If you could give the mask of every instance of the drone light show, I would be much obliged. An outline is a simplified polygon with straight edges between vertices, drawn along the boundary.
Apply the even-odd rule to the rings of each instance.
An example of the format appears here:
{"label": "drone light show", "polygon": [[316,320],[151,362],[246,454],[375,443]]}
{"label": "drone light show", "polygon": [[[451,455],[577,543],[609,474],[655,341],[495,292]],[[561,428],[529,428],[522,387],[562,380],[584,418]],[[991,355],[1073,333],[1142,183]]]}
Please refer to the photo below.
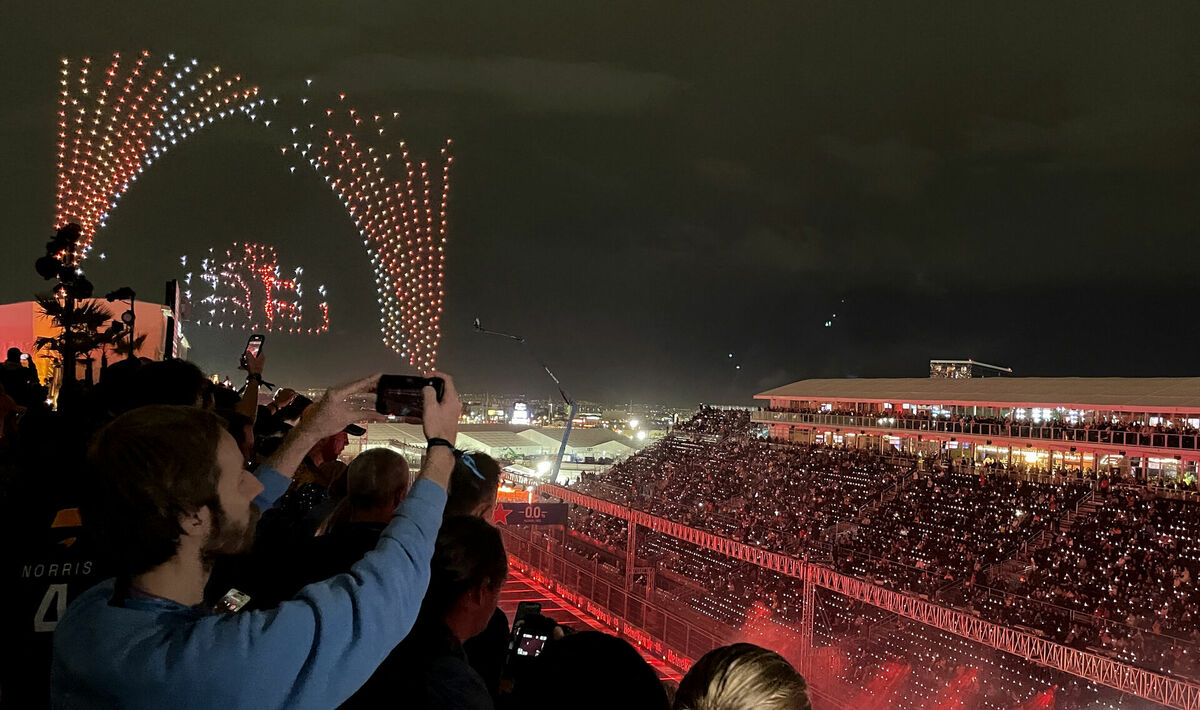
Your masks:
{"label": "drone light show", "polygon": [[[317,286],[317,299],[306,314],[304,307],[303,268],[296,266],[288,277],[279,264],[275,247],[254,243],[235,243],[219,258],[211,248],[207,257],[200,261],[199,286],[205,292],[202,297],[195,291],[193,272],[185,276],[185,298],[196,304],[191,315],[196,323],[221,329],[233,329],[313,335],[327,332],[329,328],[329,310],[325,285]],[[185,256],[181,260],[183,266],[188,266],[190,260]]]}
{"label": "drone light show", "polygon": [[[305,165],[327,184],[357,228],[375,274],[383,343],[418,368],[431,369],[436,361],[443,304],[447,208],[450,184],[451,142],[447,139],[436,162],[420,160],[394,132],[384,114],[361,112],[347,104],[345,94],[339,94],[321,111],[307,94],[295,99],[263,98],[261,90],[218,66],[169,54],[163,59],[145,51],[129,58],[117,52],[105,61],[63,59],[60,69],[61,96],[58,117],[58,181],[55,228],[74,221],[83,228],[76,255],[79,263],[89,255],[113,208],[148,168],[193,133],[222,119],[241,115],[281,138],[280,153],[292,170]],[[204,274],[210,298],[196,313],[204,323],[223,328],[263,326],[294,333],[320,333],[328,330],[328,310],[318,302],[319,316],[303,313],[298,280],[270,270],[277,281],[268,288],[262,270],[276,261],[273,248],[243,244],[232,249],[227,260],[213,257],[213,272]],[[308,122],[288,122],[277,115],[295,107],[315,113]],[[239,295],[235,271],[247,286]]]}

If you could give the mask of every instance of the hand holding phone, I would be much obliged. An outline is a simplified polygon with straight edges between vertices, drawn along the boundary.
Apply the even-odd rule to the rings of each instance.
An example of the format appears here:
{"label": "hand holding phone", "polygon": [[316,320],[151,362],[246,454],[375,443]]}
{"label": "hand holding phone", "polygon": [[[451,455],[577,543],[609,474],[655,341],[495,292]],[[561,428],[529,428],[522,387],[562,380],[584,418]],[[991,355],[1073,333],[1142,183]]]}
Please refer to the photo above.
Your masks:
{"label": "hand holding phone", "polygon": [[244,351],[241,356],[239,368],[253,374],[262,374],[263,364],[261,356],[263,345],[265,340],[265,336],[261,334],[254,334],[249,337]]}
{"label": "hand holding phone", "polygon": [[438,402],[442,402],[445,395],[445,380],[441,377],[426,377],[402,375],[381,375],[376,388],[376,409],[378,413],[399,417],[418,422],[423,420],[424,412],[424,398],[423,389],[428,386],[433,388]]}

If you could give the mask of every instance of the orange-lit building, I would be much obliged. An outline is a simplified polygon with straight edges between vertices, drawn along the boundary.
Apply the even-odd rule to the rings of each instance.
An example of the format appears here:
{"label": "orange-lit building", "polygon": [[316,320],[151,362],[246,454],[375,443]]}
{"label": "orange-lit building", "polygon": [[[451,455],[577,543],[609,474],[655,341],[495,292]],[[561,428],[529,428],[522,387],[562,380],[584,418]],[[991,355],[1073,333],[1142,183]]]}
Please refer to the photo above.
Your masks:
{"label": "orange-lit building", "polygon": [[[43,382],[53,378],[57,362],[36,351],[37,338],[58,336],[62,330],[43,314],[34,300],[0,305],[0,353],[6,352],[10,347],[18,347],[22,352],[31,354]],[[148,302],[135,302],[135,330],[137,335],[146,334],[143,346],[136,352],[140,356],[160,361],[163,357],[168,316],[161,305]],[[119,301],[111,304],[103,299],[92,299],[110,311],[115,319],[128,309],[127,303]],[[94,363],[93,371],[98,374],[101,351],[92,352]],[[85,369],[81,364],[77,371],[78,376],[83,377]]]}
{"label": "orange-lit building", "polygon": [[936,456],[995,462],[1031,469],[1116,469],[1139,475],[1194,480],[1200,458],[1200,378],[999,378],[823,379],[803,380],[757,394],[767,409],[752,413],[752,420],[769,426],[773,437],[799,441],[885,450],[889,447],[927,457]]}

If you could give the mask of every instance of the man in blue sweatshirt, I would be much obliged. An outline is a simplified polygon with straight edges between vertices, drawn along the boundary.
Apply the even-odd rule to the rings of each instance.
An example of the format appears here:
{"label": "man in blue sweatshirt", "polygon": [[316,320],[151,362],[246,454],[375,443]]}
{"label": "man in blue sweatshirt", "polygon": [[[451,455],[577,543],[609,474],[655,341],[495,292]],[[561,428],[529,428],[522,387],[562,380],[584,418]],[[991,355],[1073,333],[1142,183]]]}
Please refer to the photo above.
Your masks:
{"label": "man in blue sweatshirt", "polygon": [[461,407],[451,378],[438,374],[447,381],[441,402],[429,386],[424,389],[424,432],[430,443],[421,475],[379,539],[379,545],[344,574],[304,587],[294,598],[271,610],[219,614],[203,607],[203,592],[215,557],[244,550],[252,539],[258,511],[270,507],[285,491],[304,454],[320,439],[340,430],[358,414],[345,401],[348,396],[370,390],[374,377],[328,392],[254,476],[243,469],[241,453],[218,417],[191,407],[147,407],[123,415],[97,435],[89,456],[98,480],[98,497],[84,513],[85,522],[96,525],[123,573],[87,591],[71,604],[55,631],[51,685],[52,705],[57,708],[334,708],[357,690],[412,627],[429,582],[431,559],[455,459],[452,452]]}

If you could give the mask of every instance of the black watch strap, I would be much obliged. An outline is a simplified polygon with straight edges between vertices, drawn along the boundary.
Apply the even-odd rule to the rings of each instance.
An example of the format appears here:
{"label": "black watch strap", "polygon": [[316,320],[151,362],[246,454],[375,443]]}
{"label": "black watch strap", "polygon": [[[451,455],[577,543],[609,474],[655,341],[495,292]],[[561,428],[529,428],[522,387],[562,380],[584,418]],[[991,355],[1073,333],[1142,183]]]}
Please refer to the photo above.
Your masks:
{"label": "black watch strap", "polygon": [[437,446],[444,446],[448,448],[453,452],[457,451],[451,442],[443,438],[438,437],[435,437],[427,439],[427,449]]}

